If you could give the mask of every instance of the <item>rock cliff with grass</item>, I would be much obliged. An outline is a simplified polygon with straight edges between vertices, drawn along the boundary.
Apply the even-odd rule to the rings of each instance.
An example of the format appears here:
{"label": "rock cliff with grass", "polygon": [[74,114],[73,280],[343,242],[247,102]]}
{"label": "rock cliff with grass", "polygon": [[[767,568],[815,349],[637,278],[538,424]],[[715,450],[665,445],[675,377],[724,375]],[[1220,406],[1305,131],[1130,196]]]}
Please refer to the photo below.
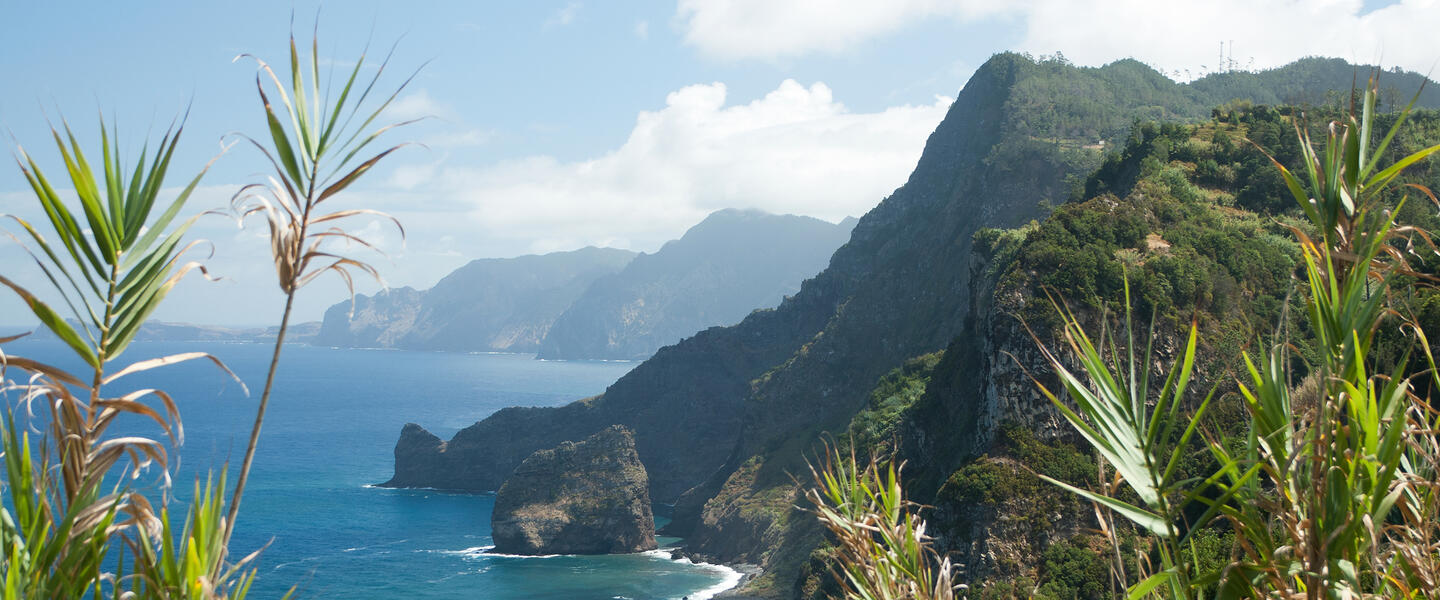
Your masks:
{"label": "rock cliff with grass", "polygon": [[496,552],[529,555],[634,553],[656,548],[655,530],[645,469],[638,457],[630,430],[614,425],[579,442],[565,442],[554,448],[535,452],[520,464],[497,493],[491,523]]}

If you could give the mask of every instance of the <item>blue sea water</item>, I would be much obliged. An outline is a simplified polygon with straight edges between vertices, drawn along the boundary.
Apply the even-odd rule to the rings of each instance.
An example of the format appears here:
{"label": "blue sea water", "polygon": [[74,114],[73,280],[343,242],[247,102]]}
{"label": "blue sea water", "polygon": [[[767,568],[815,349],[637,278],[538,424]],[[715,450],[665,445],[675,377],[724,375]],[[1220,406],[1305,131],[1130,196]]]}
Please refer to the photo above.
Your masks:
{"label": "blue sea water", "polygon": [[[671,560],[665,552],[606,556],[511,557],[488,554],[493,495],[464,495],[425,490],[392,490],[369,487],[391,477],[393,445],[404,422],[416,421],[443,438],[505,406],[553,406],[598,393],[634,366],[630,363],[536,361],[530,355],[470,354],[338,349],[287,344],[231,549],[240,557],[262,547],[253,598],[275,598],[294,585],[300,598],[534,599],[583,600],[706,598],[732,585],[739,576],[725,568]],[[117,364],[180,352],[207,351],[219,358],[251,387],[248,398],[231,378],[202,360],[122,378],[106,394],[153,386],[174,395],[183,417],[185,444],[175,450],[174,491],[187,498],[195,481],[228,462],[239,468],[272,347],[264,344],[171,343],[134,343]],[[21,341],[6,345],[5,351],[72,367],[77,364],[58,341]],[[136,420],[114,431],[159,435],[156,429]],[[141,481],[157,480],[154,471]]]}

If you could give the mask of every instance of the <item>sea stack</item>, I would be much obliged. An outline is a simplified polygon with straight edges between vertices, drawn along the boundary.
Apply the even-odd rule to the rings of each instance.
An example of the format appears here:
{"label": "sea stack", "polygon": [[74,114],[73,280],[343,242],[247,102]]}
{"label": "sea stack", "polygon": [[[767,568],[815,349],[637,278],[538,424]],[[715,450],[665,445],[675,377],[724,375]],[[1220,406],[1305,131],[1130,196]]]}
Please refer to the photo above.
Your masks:
{"label": "sea stack", "polygon": [[554,448],[535,452],[523,461],[498,491],[492,518],[492,529],[496,552],[522,555],[634,553],[656,548],[655,529],[648,488],[648,476],[639,458],[631,431],[616,424],[580,442],[565,442]]}
{"label": "sea stack", "polygon": [[438,483],[444,480],[446,474],[441,458],[446,446],[444,441],[416,423],[406,423],[403,428],[394,450],[395,466],[395,474],[392,479],[380,485],[380,487],[443,487]]}

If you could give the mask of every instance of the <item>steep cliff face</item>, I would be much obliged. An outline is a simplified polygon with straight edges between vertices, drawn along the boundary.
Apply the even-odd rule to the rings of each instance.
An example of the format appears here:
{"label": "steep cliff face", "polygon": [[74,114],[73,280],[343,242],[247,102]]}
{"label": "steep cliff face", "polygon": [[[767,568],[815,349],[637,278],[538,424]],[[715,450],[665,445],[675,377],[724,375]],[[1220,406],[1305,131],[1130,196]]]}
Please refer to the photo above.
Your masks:
{"label": "steep cliff face", "polygon": [[[1028,160],[1027,176],[1010,183],[1011,162],[984,160],[996,150],[1005,122],[1003,109],[1013,82],[1036,65],[1017,55],[999,55],[976,74],[931,138],[911,180],[858,222],[848,243],[835,252],[829,267],[774,310],[754,312],[735,327],[711,329],[659,352],[584,407],[569,407],[520,415],[502,412],[459,433],[446,450],[457,454],[465,441],[506,424],[538,435],[512,438],[525,453],[619,422],[633,428],[657,501],[673,501],[685,490],[715,475],[733,456],[740,461],[797,432],[842,422],[855,411],[876,378],[908,357],[939,349],[958,332],[965,305],[966,261],[970,236],[977,227],[1021,222],[1040,213],[1040,198],[1058,202],[1067,192],[1065,179],[1099,160],[1084,151],[1036,155]],[[488,476],[503,477],[519,458],[483,451],[459,461]],[[461,489],[495,489],[497,479],[454,485]],[[741,421],[751,428],[739,448]],[[739,463],[733,461],[720,480]]]}
{"label": "steep cliff face", "polygon": [[735,327],[707,329],[677,345],[664,348],[609,387],[603,397],[587,399],[559,408],[506,408],[458,432],[432,460],[431,466],[397,464],[395,477],[385,484],[395,487],[428,487],[472,491],[495,491],[518,463],[535,450],[551,447],[564,441],[581,439],[612,424],[622,424],[634,430],[637,448],[649,472],[652,496],[659,502],[672,502],[682,493],[717,470],[730,455],[739,432],[741,402],[749,390],[749,382],[786,357],[819,327],[816,316],[825,314],[824,306],[813,306],[810,310],[782,309],[803,301],[798,296],[784,301],[781,309],[756,311]]}
{"label": "steep cliff face", "polygon": [[942,349],[961,332],[969,306],[971,240],[976,230],[988,226],[1014,226],[1041,215],[1045,203],[1061,202],[1069,192],[1068,178],[1079,176],[1098,163],[1098,156],[1080,148],[1063,150],[1047,145],[1015,144],[1004,135],[1014,115],[1006,110],[1012,91],[1038,68],[1019,56],[1001,55],[976,72],[929,141],[926,150],[907,184],[862,218],[849,244],[836,253],[829,270],[817,279],[839,281],[847,292],[824,328],[777,369],[757,381],[744,406],[744,426],[732,466],[760,457],[772,475],[771,483],[745,484],[738,469],[722,487],[744,486],[749,493],[714,497],[704,504],[702,514],[730,515],[715,528],[700,518],[686,540],[693,548],[718,560],[757,561],[770,568],[767,593],[786,595],[799,567],[792,554],[780,562],[759,539],[746,544],[734,540],[746,513],[742,507],[749,498],[774,493],[772,486],[788,484],[785,473],[805,473],[804,456],[822,431],[843,431],[881,375],[910,358]]}
{"label": "steep cliff face", "polygon": [[409,287],[383,291],[373,296],[357,296],[352,315],[350,302],[340,302],[327,310],[321,332],[312,343],[317,345],[428,350],[534,352],[557,317],[596,279],[619,271],[634,257],[634,253],[619,249],[589,247],[580,250],[502,259],[477,259],[449,274],[429,290],[419,291]]}
{"label": "steep cliff face", "polygon": [[533,555],[556,554],[600,554],[640,552],[656,548],[655,530],[645,470],[638,457],[631,432],[623,427],[612,426],[576,443],[565,442],[554,448],[535,452],[522,462],[497,493],[492,518],[492,532],[496,552]]}
{"label": "steep cliff face", "polygon": [[618,273],[598,279],[555,322],[539,348],[540,359],[646,359],[659,349],[707,328],[736,324],[754,309],[776,307],[785,296],[799,292],[801,282],[822,270],[833,251],[848,239],[853,220],[835,224],[808,217],[770,214],[759,211],[727,209],[713,214],[653,254],[639,256]]}

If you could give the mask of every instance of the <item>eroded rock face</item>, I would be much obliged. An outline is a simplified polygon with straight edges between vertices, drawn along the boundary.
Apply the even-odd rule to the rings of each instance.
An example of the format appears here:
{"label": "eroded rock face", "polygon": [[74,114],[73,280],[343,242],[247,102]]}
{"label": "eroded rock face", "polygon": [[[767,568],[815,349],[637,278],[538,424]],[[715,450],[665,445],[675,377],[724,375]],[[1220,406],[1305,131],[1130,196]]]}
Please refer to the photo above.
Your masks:
{"label": "eroded rock face", "polygon": [[535,452],[521,463],[497,493],[492,519],[492,532],[497,553],[533,555],[556,554],[602,554],[638,552],[657,548],[646,470],[640,462],[632,434],[623,426],[612,426],[578,443],[565,442],[554,448]]}
{"label": "eroded rock face", "polygon": [[381,485],[387,487],[435,487],[432,483],[443,475],[439,472],[443,465],[438,459],[446,445],[444,441],[416,423],[407,423],[403,428],[394,450],[397,477]]}

